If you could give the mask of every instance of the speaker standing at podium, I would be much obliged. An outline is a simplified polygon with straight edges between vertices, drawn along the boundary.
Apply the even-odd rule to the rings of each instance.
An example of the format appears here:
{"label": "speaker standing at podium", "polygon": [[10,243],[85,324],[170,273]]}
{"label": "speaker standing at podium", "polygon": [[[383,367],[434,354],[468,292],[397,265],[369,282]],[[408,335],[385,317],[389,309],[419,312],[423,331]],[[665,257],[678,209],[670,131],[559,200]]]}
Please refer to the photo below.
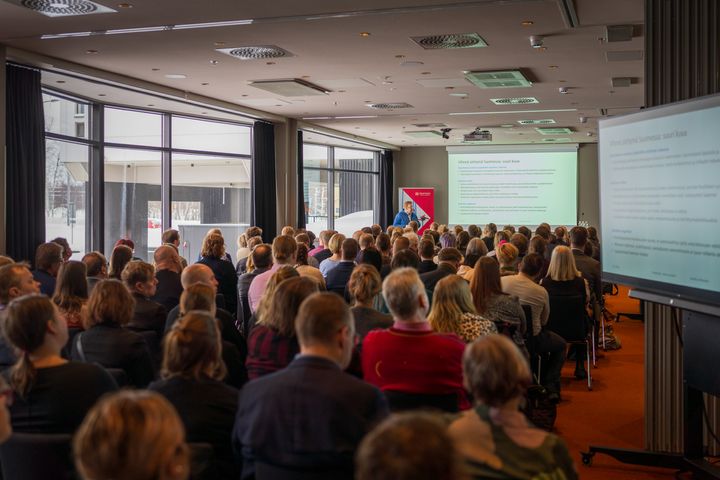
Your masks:
{"label": "speaker standing at podium", "polygon": [[403,204],[403,210],[397,213],[392,226],[406,227],[412,220],[416,222],[420,225],[417,215],[412,211],[412,201],[405,201]]}

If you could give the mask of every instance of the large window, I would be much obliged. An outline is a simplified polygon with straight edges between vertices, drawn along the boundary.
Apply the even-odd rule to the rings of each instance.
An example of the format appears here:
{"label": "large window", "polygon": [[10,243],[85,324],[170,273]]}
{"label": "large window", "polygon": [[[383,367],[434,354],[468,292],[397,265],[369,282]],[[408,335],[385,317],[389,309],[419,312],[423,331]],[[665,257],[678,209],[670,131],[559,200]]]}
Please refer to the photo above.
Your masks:
{"label": "large window", "polygon": [[228,243],[228,251],[234,255],[234,238],[250,224],[251,212],[251,126],[242,124],[194,118],[190,116],[94,104],[46,90],[44,94],[46,133],[46,227],[48,240],[60,236],[68,238],[77,259],[90,249],[100,249],[109,255],[117,239],[126,238],[135,242],[135,256],[150,261],[154,251],[161,243],[162,230],[172,227],[181,231],[181,254],[192,261],[198,256],[203,236],[210,228],[221,227]]}
{"label": "large window", "polygon": [[379,161],[378,154],[374,151],[309,144],[304,144],[303,149],[303,186],[307,228],[317,233],[322,230],[330,228],[349,236],[358,229],[375,224],[378,193]]}

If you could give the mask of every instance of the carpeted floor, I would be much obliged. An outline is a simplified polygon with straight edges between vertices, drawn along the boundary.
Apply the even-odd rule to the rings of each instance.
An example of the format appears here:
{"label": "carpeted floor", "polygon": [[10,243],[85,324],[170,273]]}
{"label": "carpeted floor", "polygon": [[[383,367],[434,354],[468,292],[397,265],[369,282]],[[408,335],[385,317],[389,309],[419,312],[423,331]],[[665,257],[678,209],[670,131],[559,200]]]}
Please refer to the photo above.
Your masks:
{"label": "carpeted floor", "polygon": [[[563,399],[559,405],[556,432],[565,439],[577,466],[581,479],[620,479],[624,480],[659,479],[673,479],[674,470],[640,467],[622,464],[608,456],[599,454],[595,456],[591,467],[582,465],[580,451],[585,451],[589,444],[633,448],[643,448],[644,384],[643,372],[644,326],[642,322],[623,317],[619,323],[611,323],[614,331],[621,341],[622,348],[616,351],[598,352],[602,357],[597,359],[597,368],[593,369],[593,390],[588,392],[586,382],[573,378],[574,362],[567,362],[563,371],[562,395]],[[627,289],[622,288],[617,297],[607,296],[608,309],[612,312],[639,312],[639,302],[627,298]]]}

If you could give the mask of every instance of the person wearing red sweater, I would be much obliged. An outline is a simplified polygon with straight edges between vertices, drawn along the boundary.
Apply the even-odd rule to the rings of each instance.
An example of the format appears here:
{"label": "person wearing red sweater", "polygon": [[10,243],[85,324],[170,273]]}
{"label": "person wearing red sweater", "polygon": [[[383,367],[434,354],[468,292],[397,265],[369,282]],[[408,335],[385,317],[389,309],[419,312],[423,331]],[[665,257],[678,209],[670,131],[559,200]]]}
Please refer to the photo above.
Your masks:
{"label": "person wearing red sweater", "polygon": [[402,268],[392,272],[383,282],[383,295],[394,320],[393,326],[385,330],[373,330],[366,335],[362,348],[362,364],[364,380],[386,392],[425,395],[442,395],[455,394],[457,398],[457,408],[461,411],[470,407],[462,376],[462,357],[465,346],[462,340],[454,334],[434,333],[426,318],[430,304],[425,289],[416,270],[411,268]]}

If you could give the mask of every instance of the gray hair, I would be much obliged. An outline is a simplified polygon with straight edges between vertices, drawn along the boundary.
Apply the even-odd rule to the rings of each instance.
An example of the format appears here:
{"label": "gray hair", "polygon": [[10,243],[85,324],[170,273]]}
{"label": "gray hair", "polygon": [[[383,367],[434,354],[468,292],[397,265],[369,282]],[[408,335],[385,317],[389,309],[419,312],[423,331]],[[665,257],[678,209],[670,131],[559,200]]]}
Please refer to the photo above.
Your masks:
{"label": "gray hair", "polygon": [[418,310],[419,306],[418,302],[418,298],[421,294],[427,298],[424,286],[416,270],[412,268],[399,268],[388,275],[383,283],[382,291],[387,305],[393,316],[399,319],[409,318]]}

